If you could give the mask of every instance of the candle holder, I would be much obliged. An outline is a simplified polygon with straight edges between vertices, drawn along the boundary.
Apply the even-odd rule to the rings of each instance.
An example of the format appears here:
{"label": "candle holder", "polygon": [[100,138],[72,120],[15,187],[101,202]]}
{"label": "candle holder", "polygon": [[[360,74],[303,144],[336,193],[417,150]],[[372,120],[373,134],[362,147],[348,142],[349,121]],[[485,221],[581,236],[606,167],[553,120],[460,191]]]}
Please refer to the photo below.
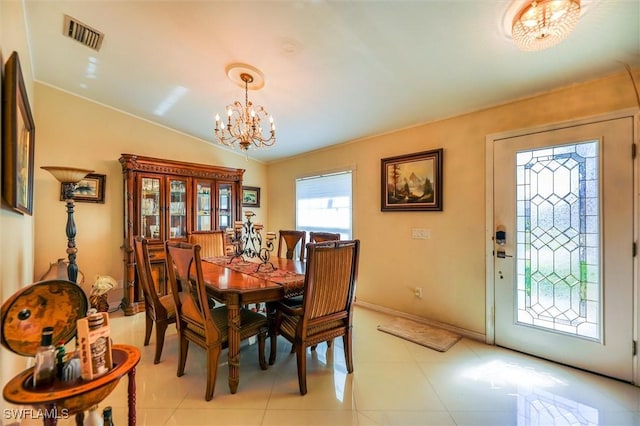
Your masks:
{"label": "candle holder", "polygon": [[267,232],[266,237],[266,241],[263,241],[261,230],[265,227],[260,223],[252,222],[252,217],[256,215],[251,211],[245,211],[246,222],[236,221],[233,228],[228,228],[226,232],[230,239],[233,246],[233,253],[228,263],[232,263],[235,258],[239,258],[245,260],[255,258],[260,260],[256,272],[266,265],[270,266],[272,270],[278,269],[270,261],[270,255],[274,248],[275,232]]}
{"label": "candle holder", "polygon": [[273,253],[274,248],[275,232],[267,232],[266,237],[266,241],[265,246],[260,248],[257,256],[261,261],[256,271],[259,271],[262,266],[266,265],[270,265],[272,270],[278,269],[270,261],[270,255],[272,251]]}
{"label": "candle holder", "polygon": [[233,247],[233,251],[229,260],[228,263],[232,263],[235,258],[243,259],[243,245],[242,241],[243,221],[235,221],[233,227],[226,228],[226,233],[230,240]]}

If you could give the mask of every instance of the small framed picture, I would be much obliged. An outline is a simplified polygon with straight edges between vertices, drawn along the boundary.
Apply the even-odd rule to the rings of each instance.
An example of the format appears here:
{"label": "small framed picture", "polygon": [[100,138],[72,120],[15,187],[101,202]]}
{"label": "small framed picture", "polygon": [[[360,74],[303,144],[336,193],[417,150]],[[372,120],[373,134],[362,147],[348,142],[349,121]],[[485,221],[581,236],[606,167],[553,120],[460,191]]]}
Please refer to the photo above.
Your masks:
{"label": "small framed picture", "polygon": [[381,159],[381,211],[441,211],[443,196],[443,148],[434,150]]}
{"label": "small framed picture", "polygon": [[[106,175],[102,174],[89,174],[77,184],[73,194],[74,194],[74,201],[84,202],[103,203],[105,202],[105,187]],[[61,183],[60,201],[64,201],[64,187]]]}
{"label": "small framed picture", "polygon": [[242,207],[260,207],[260,187],[255,187],[243,186],[242,193]]}

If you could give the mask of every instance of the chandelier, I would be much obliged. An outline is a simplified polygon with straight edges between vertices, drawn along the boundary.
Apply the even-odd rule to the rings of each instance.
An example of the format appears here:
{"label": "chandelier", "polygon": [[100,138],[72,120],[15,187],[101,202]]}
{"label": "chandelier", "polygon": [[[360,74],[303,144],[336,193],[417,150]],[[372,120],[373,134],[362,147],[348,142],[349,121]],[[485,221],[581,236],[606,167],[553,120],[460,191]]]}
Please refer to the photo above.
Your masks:
{"label": "chandelier", "polygon": [[[227,106],[227,119],[226,124],[222,122],[219,115],[215,115],[215,135],[218,143],[231,147],[237,147],[246,152],[251,148],[261,148],[273,146],[276,142],[275,131],[275,125],[273,119],[262,106],[254,105],[248,98],[249,86],[253,83],[253,88],[258,89],[264,85],[264,81],[259,70],[247,65],[233,65],[226,71],[230,79],[238,84],[243,84],[245,91],[245,101],[244,106],[239,100]],[[263,122],[265,126],[268,121],[268,127],[263,129]]]}
{"label": "chandelier", "polygon": [[537,1],[530,1],[516,14],[512,24],[512,37],[517,46],[522,50],[529,51],[543,50],[557,44],[566,38],[575,27],[580,16],[580,0],[541,0]]}

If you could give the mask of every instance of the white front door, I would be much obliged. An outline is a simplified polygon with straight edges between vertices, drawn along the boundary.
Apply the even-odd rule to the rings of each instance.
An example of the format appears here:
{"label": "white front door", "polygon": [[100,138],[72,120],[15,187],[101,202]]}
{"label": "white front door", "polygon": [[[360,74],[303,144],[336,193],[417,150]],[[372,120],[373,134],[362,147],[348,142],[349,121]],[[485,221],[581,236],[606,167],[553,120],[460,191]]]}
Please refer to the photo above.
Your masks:
{"label": "white front door", "polygon": [[624,117],[604,121],[495,140],[493,144],[494,231],[493,252],[495,311],[495,344],[572,366],[632,382],[633,344],[633,294],[634,206],[632,145],[633,141],[633,117]]}

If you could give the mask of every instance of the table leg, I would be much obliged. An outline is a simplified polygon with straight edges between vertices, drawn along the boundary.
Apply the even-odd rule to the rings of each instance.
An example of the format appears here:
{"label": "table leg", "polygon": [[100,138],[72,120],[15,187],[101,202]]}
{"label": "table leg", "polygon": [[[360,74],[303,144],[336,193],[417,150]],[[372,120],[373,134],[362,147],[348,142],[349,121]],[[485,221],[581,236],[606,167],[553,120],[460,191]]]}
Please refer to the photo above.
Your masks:
{"label": "table leg", "polygon": [[57,424],[57,417],[55,416],[46,416],[43,418],[43,422],[44,426],[56,426]]}
{"label": "table leg", "polygon": [[[51,405],[47,405],[43,412],[41,412],[42,416],[43,424],[45,426],[56,426],[58,418],[58,410],[55,404]],[[1,425],[1,419],[0,422]]]}
{"label": "table leg", "polygon": [[76,426],[83,426],[84,424],[84,420],[85,414],[84,416],[84,411],[81,411],[76,414],[75,419]]}
{"label": "table leg", "polygon": [[136,386],[135,379],[136,369],[134,366],[128,373],[128,426],[136,426]]}
{"label": "table leg", "polygon": [[227,298],[228,322],[228,353],[229,375],[229,389],[232,394],[236,393],[239,382],[239,361],[240,357],[239,353],[240,345],[240,302],[238,294],[232,294]]}
{"label": "table leg", "polygon": [[276,313],[275,306],[276,306],[274,302],[266,302],[266,313],[268,320],[269,328],[270,350],[268,364],[272,366],[275,362],[276,356],[276,346],[277,332],[278,332],[276,324]]}

